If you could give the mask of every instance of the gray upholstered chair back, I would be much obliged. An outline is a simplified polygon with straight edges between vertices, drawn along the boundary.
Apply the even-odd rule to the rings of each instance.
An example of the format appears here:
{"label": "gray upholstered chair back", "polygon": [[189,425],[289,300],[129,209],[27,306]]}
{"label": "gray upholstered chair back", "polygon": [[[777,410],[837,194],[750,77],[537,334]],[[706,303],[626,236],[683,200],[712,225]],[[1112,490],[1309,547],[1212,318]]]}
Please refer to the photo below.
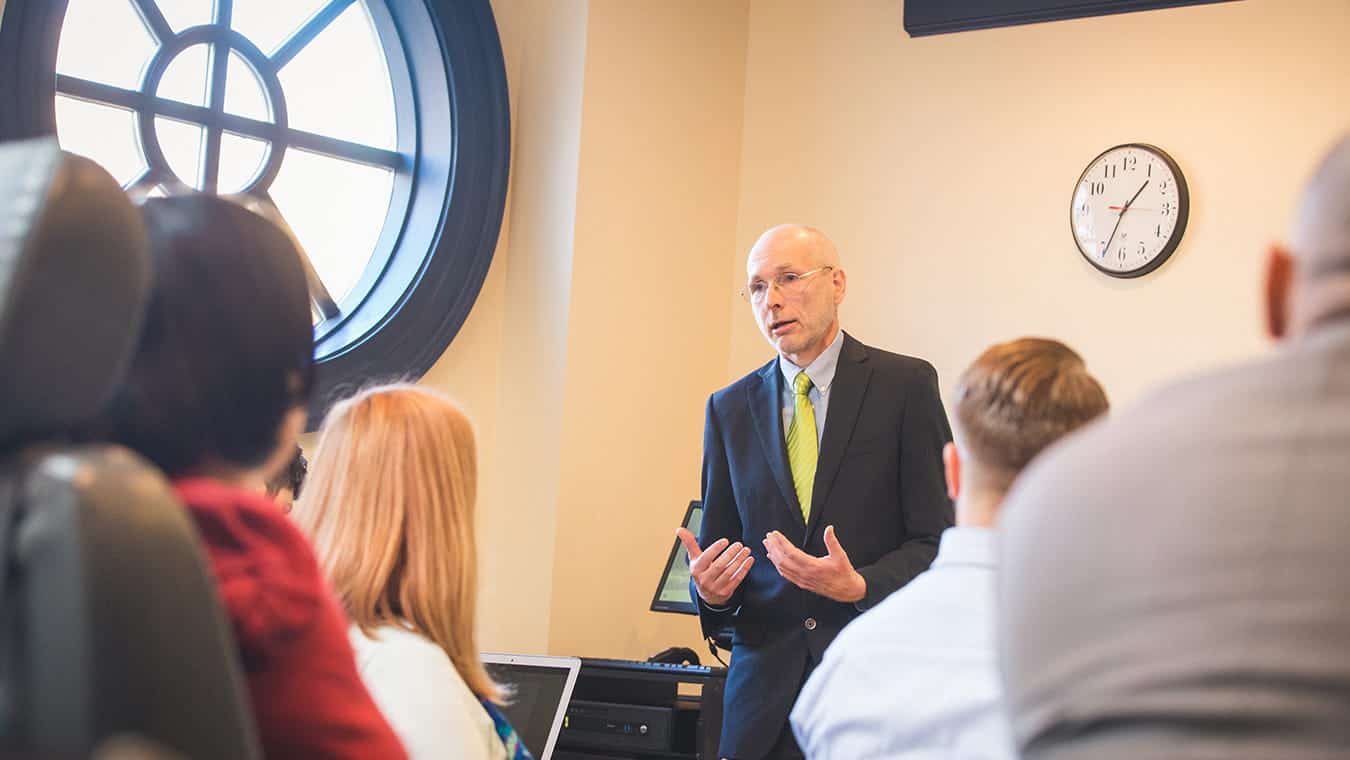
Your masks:
{"label": "gray upholstered chair back", "polygon": [[161,474],[129,451],[110,445],[68,445],[67,433],[94,418],[121,379],[136,345],[151,281],[149,254],[138,214],[113,178],[91,161],[61,152],[53,139],[0,144],[0,572],[0,754],[86,757],[108,736],[138,734],[192,759],[261,757],[233,641],[192,525]]}

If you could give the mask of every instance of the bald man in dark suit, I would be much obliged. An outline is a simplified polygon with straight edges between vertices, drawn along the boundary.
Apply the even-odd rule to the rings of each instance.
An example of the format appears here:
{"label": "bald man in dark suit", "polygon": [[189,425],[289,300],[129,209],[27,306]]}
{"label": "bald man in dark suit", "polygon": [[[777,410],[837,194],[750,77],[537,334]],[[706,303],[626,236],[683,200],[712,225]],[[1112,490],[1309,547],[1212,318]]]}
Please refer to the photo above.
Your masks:
{"label": "bald man in dark suit", "polygon": [[763,234],[748,256],[746,295],[762,331],[779,354],[764,366],[714,394],[708,403],[704,447],[702,536],[680,531],[691,558],[691,576],[706,637],[730,625],[734,644],[726,690],[720,753],[735,760],[802,757],[787,720],[802,684],[835,636],[846,624],[929,567],[943,531],[954,522],[945,487],[940,453],[952,435],[939,396],[936,372],[928,362],[866,346],[840,330],[838,311],[848,284],[835,247],[818,229],[786,224]]}

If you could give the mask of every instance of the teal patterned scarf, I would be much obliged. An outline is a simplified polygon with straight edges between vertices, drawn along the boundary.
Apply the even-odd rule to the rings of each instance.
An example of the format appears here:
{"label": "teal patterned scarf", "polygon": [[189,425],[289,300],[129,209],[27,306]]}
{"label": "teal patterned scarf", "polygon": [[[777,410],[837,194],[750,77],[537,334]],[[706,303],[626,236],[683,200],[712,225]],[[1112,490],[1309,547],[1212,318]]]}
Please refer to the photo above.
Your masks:
{"label": "teal patterned scarf", "polygon": [[493,721],[496,732],[503,742],[507,751],[508,760],[534,760],[533,756],[523,743],[518,735],[496,705],[487,700],[480,700]]}

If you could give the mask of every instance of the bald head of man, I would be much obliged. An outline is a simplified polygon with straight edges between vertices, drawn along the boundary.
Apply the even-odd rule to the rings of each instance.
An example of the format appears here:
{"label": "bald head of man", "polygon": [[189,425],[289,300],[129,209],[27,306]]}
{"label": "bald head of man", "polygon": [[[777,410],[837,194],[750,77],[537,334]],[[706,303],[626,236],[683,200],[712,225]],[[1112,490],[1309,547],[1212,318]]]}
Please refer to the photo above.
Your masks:
{"label": "bald head of man", "polygon": [[1329,152],[1306,185],[1295,213],[1288,246],[1273,246],[1268,259],[1266,283],[1266,315],[1269,332],[1276,338],[1297,337],[1323,323],[1350,315],[1350,136],[1346,136]]}
{"label": "bald head of man", "polygon": [[745,292],[762,333],[779,354],[797,366],[805,368],[829,346],[839,332],[838,308],[846,292],[846,277],[835,245],[822,231],[805,225],[787,224],[774,227],[763,233],[753,246],[747,258],[747,286]]}

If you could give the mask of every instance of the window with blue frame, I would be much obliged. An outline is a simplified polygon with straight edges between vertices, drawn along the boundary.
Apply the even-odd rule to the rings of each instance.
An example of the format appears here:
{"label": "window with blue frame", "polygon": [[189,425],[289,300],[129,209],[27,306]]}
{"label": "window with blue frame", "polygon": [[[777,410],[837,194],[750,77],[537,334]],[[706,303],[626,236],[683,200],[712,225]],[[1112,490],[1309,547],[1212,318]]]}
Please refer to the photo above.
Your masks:
{"label": "window with blue frame", "polygon": [[64,148],[99,161],[136,197],[201,191],[231,196],[286,227],[304,250],[311,286],[321,389],[315,411],[320,412],[335,395],[375,379],[419,376],[439,357],[462,324],[483,282],[500,229],[509,163],[509,107],[500,43],[488,0],[7,0],[0,26],[0,93],[14,93],[16,102],[0,104],[0,139],[55,133]]}

